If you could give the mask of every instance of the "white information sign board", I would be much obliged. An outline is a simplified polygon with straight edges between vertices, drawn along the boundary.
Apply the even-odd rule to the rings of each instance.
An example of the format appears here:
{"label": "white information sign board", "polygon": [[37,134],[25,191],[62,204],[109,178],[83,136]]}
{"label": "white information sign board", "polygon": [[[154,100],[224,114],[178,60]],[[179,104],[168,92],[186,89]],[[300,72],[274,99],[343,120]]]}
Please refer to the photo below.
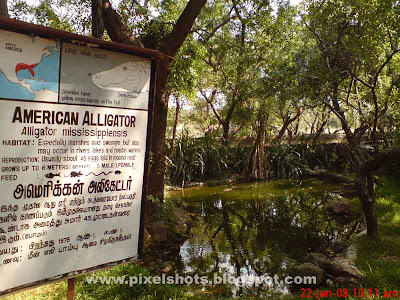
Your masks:
{"label": "white information sign board", "polygon": [[146,151],[151,70],[151,60],[137,56],[62,42],[4,30],[0,30],[0,245],[0,295],[49,279],[137,257],[140,227],[143,183]]}

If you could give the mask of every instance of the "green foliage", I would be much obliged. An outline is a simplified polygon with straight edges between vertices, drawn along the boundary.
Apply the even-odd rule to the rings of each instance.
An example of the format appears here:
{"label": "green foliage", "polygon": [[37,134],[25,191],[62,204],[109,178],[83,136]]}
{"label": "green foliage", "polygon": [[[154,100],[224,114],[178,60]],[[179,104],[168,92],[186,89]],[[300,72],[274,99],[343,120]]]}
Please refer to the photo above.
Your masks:
{"label": "green foliage", "polygon": [[160,20],[154,19],[147,23],[144,27],[141,35],[140,40],[146,48],[155,49],[159,49],[161,46],[163,41],[169,33],[173,28],[173,24],[168,23]]}
{"label": "green foliage", "polygon": [[393,130],[398,109],[394,109],[398,96],[398,84],[399,78],[397,70],[399,66],[399,36],[398,31],[399,21],[397,11],[400,4],[394,0],[382,1],[356,1],[348,0],[330,1],[305,1],[306,10],[302,18],[307,26],[304,34],[314,41],[309,46],[308,76],[309,80],[304,82],[304,86],[308,86],[315,103],[325,103],[336,116],[340,116],[342,126],[348,127],[346,134],[350,138],[350,130],[367,126],[372,134],[377,128],[384,134]]}
{"label": "green foliage", "polygon": [[[191,138],[186,130],[177,138],[172,156],[169,159],[170,165],[168,169],[168,178],[170,183],[176,185],[183,185],[192,181],[197,181],[219,179],[234,175],[238,176],[242,175],[247,161],[250,149],[239,144],[231,147],[225,147],[219,143],[217,138],[207,134],[204,138]],[[310,144],[304,143],[297,145],[276,144],[266,147],[266,154],[269,165],[270,178],[275,179],[286,179],[293,178],[297,179],[301,177],[303,168],[320,168],[330,170],[342,170],[346,167],[342,164],[346,161],[338,151],[337,147],[342,148],[335,144]]]}
{"label": "green foliage", "polygon": [[201,66],[196,58],[200,56],[202,49],[194,39],[189,36],[185,41],[183,45],[180,49],[176,57],[176,60],[173,66],[171,74],[169,78],[169,85],[170,93],[177,97],[184,97],[188,99],[195,99],[198,87],[199,74],[198,70]]}
{"label": "green foliage", "polygon": [[228,150],[229,154],[228,152],[229,157],[228,164],[231,171],[235,174],[242,174],[246,164],[250,149],[250,148],[242,146],[239,144],[235,145],[237,146],[229,147]]}
{"label": "green foliage", "polygon": [[15,17],[42,25],[71,32],[88,35],[91,30],[91,0],[85,0],[81,1],[75,0],[44,0],[40,1],[36,1],[37,5],[29,5],[24,1],[13,1],[11,8]]}
{"label": "green foliage", "polygon": [[338,158],[336,151],[336,144],[318,144],[312,143],[313,144],[303,143],[297,146],[298,150],[301,155],[302,159],[306,161],[307,166],[311,169],[318,168],[330,170],[336,169],[340,167],[341,163]]}
{"label": "green foliage", "polygon": [[[340,106],[352,130],[364,123],[371,128],[378,109],[378,132],[387,136],[399,125],[400,63],[399,7],[398,0],[379,1],[349,0],[332,1],[308,0],[303,2],[301,16],[303,22],[299,22],[299,8],[290,5],[285,1],[238,0],[233,2],[217,0],[209,1],[192,29],[193,33],[185,42],[177,55],[169,81],[169,94],[177,98],[190,100],[202,116],[197,118],[197,122],[205,122],[214,128],[220,124],[207,102],[200,97],[196,98],[200,89],[206,92],[217,91],[214,107],[222,119],[231,124],[230,131],[242,136],[251,134],[258,110],[263,102],[269,102],[265,109],[269,117],[267,129],[274,132],[281,127],[283,117],[293,115],[299,108],[312,117],[318,115],[326,100],[331,98],[331,82],[340,81]],[[165,37],[170,33],[188,1],[164,1],[151,0],[147,1],[121,1],[117,8],[123,20],[147,48],[159,49]],[[45,0],[33,2],[20,0],[12,0],[8,2],[11,17],[27,21],[83,34],[90,34],[91,10],[91,0]],[[306,115],[302,115],[300,123],[303,130],[307,127]],[[376,75],[379,84],[372,88]],[[377,97],[377,106],[373,100],[373,94]]]}
{"label": "green foliage", "polygon": [[269,163],[270,171],[273,178],[282,179],[295,178],[299,178],[302,174],[302,170],[306,167],[308,167],[307,162],[295,148],[294,146],[276,143],[268,148],[267,156]]}
{"label": "green foliage", "polygon": [[191,138],[188,134],[183,132],[181,136],[176,140],[174,149],[171,158],[169,158],[170,166],[168,167],[169,175],[169,179],[172,184],[184,184],[191,181],[195,178],[198,178],[201,174],[201,160],[198,155],[198,150],[195,139]]}
{"label": "green foliage", "polygon": [[199,140],[199,147],[198,149],[199,153],[199,157],[201,157],[201,174],[203,179],[222,178],[227,170],[228,172],[228,151],[227,147],[219,145],[218,143],[215,143],[216,138],[210,135],[207,135]]}
{"label": "green foliage", "polygon": [[7,1],[8,3],[8,8],[11,19],[12,18],[27,22],[31,22],[32,18],[27,14],[31,14],[32,10],[32,7],[22,0],[13,0],[11,1]]}
{"label": "green foliage", "polygon": [[400,145],[400,129],[395,129],[397,130],[394,130],[391,137],[392,139],[393,144],[396,145]]}
{"label": "green foliage", "polygon": [[240,174],[243,170],[248,153],[248,149],[239,145],[232,147],[227,147],[220,144],[217,138],[209,134],[202,138],[191,138],[185,130],[176,140],[173,152],[169,160],[170,164],[168,171],[168,177],[171,184],[179,185],[183,185],[192,181],[199,180],[221,179],[233,174]]}
{"label": "green foliage", "polygon": [[62,20],[56,13],[51,6],[51,4],[45,1],[43,1],[39,6],[32,8],[32,12],[37,20],[38,24],[51,27],[54,28],[69,31],[73,31],[72,27],[69,23],[69,20]]}

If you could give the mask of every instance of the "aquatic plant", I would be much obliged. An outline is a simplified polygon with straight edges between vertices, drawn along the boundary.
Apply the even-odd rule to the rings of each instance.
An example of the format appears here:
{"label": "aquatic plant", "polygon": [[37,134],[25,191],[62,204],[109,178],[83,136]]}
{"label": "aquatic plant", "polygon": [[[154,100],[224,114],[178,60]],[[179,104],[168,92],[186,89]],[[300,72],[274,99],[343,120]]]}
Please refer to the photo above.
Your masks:
{"label": "aquatic plant", "polygon": [[208,134],[200,138],[196,138],[190,137],[188,132],[184,131],[177,139],[172,154],[169,158],[168,179],[170,184],[179,185],[183,185],[192,181],[201,180],[208,180],[225,178],[233,174],[241,174],[243,170],[248,154],[248,149],[238,144],[232,147],[227,147],[221,144],[218,137]]}
{"label": "aquatic plant", "polygon": [[293,146],[276,143],[268,148],[267,157],[269,162],[270,172],[271,177],[279,179],[298,178],[302,175],[302,170],[308,166],[307,162],[301,155]]}

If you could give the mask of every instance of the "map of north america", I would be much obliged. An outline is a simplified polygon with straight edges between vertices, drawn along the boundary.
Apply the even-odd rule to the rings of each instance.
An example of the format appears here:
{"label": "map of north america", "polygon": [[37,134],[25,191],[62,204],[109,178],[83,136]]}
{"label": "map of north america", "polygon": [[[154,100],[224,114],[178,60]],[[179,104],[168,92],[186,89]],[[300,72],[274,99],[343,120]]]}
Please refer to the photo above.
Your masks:
{"label": "map of north america", "polygon": [[0,30],[0,98],[24,100],[31,100],[51,102],[57,102],[58,98],[59,80],[60,44],[55,41],[19,34],[14,34]]}

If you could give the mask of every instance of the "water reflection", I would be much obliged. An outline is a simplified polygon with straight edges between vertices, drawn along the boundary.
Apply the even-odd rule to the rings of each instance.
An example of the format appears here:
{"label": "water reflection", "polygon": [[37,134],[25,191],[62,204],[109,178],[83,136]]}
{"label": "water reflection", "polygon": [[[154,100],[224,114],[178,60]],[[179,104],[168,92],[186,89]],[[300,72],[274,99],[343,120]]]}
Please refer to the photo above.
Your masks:
{"label": "water reflection", "polygon": [[[252,284],[256,276],[277,275],[283,278],[290,267],[298,261],[304,261],[306,254],[310,252],[320,252],[329,255],[332,243],[353,228],[355,221],[337,223],[327,210],[327,203],[337,196],[331,192],[339,187],[314,181],[295,182],[291,181],[276,181],[275,182],[248,184],[238,184],[227,186],[194,188],[185,190],[181,193],[176,192],[170,197],[182,197],[188,210],[197,215],[198,219],[191,231],[191,236],[181,247],[180,253],[184,264],[183,273],[205,275],[211,279],[217,274],[240,278]],[[271,282],[255,288],[240,284],[232,284],[228,287],[234,295],[249,294],[265,295],[271,293],[287,293],[288,286]]]}

